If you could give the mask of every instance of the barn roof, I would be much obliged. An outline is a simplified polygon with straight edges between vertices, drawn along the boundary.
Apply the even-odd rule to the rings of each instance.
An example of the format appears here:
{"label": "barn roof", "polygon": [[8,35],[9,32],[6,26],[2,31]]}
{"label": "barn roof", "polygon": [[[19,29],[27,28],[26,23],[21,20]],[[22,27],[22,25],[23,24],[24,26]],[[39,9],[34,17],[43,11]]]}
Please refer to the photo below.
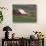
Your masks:
{"label": "barn roof", "polygon": [[22,14],[27,14],[27,12],[22,9],[18,9],[18,11]]}

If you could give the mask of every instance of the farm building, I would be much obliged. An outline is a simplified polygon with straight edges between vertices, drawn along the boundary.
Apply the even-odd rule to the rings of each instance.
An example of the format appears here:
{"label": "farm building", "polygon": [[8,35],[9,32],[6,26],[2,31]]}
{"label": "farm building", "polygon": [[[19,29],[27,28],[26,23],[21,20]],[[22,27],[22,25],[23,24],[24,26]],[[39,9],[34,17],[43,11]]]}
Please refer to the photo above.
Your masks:
{"label": "farm building", "polygon": [[25,10],[21,9],[15,9],[17,10],[13,10],[13,14],[17,16],[23,16],[28,14]]}

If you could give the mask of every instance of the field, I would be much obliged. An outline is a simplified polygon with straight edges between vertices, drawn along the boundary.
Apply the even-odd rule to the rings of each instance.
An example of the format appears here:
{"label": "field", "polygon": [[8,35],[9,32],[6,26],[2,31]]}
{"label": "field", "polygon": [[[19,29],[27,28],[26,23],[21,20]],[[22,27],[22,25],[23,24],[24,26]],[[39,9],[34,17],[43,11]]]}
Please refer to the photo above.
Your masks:
{"label": "field", "polygon": [[37,18],[36,20],[36,16],[17,16],[13,15],[13,22],[18,22],[16,23],[21,22],[22,23],[23,22],[27,23],[32,22],[36,22]]}

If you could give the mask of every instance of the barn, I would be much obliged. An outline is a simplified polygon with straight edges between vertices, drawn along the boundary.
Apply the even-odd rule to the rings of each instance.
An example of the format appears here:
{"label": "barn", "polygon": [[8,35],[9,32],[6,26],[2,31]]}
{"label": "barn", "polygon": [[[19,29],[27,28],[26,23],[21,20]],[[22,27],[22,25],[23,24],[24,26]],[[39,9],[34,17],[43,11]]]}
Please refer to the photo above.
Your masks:
{"label": "barn", "polygon": [[21,9],[15,9],[17,10],[13,10],[13,14],[17,16],[24,16],[28,14],[25,10]]}

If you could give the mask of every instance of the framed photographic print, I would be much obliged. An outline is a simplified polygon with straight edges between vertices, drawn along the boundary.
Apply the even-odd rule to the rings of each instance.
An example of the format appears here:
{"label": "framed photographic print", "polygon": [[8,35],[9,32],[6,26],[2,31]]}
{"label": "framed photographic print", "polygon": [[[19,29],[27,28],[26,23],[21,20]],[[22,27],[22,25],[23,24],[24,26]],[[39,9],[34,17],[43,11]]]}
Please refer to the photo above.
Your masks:
{"label": "framed photographic print", "polygon": [[13,22],[19,23],[18,22],[24,23],[22,22],[27,23],[33,22],[31,23],[37,22],[37,5],[33,4],[29,4],[23,5],[13,4]]}

